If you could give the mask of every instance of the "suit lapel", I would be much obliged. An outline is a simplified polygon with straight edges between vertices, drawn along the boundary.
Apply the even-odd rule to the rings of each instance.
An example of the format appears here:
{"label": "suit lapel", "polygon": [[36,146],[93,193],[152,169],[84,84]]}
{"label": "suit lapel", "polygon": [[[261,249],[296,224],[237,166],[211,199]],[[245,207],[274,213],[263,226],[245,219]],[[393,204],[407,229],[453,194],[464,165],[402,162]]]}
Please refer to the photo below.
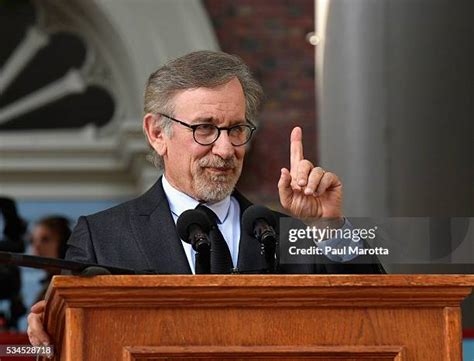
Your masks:
{"label": "suit lapel", "polygon": [[159,273],[182,274],[190,274],[191,270],[181,241],[178,236],[175,224],[170,211],[168,202],[163,189],[161,176],[152,188],[136,201],[136,211],[133,215],[131,221],[133,230],[139,247],[145,256],[151,269]]}
{"label": "suit lapel", "polygon": [[[253,237],[245,233],[241,226],[241,234],[239,246],[239,252],[237,266],[241,273],[262,273],[262,270],[266,269],[266,264],[264,256],[261,253],[261,248],[259,242]],[[242,214],[252,203],[236,190],[232,194],[238,202],[240,207],[240,221],[242,218]]]}

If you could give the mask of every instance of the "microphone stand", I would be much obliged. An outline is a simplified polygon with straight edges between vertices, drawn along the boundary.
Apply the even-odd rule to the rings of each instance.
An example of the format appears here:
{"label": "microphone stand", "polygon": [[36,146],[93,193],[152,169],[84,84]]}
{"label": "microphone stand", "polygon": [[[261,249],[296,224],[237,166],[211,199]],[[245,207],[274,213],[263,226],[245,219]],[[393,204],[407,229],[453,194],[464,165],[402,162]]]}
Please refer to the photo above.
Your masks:
{"label": "microphone stand", "polygon": [[279,269],[279,249],[278,244],[279,246],[278,238],[273,229],[264,231],[262,234],[260,239],[261,245],[261,249],[264,254],[267,266],[267,273],[271,273],[273,274],[278,273]]}

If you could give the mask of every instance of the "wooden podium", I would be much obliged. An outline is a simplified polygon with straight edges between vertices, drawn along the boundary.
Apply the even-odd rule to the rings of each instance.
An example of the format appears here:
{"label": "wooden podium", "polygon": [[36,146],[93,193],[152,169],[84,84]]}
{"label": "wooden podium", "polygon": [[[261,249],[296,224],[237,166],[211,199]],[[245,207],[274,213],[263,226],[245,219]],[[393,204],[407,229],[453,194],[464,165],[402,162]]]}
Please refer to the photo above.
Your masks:
{"label": "wooden podium", "polygon": [[54,277],[47,294],[48,303],[45,318],[47,329],[56,345],[56,360],[80,361],[153,360],[336,360],[458,361],[462,360],[461,341],[461,318],[460,305],[463,299],[470,294],[474,283],[474,275],[360,275],[208,276],[99,276],[88,278],[65,276]]}

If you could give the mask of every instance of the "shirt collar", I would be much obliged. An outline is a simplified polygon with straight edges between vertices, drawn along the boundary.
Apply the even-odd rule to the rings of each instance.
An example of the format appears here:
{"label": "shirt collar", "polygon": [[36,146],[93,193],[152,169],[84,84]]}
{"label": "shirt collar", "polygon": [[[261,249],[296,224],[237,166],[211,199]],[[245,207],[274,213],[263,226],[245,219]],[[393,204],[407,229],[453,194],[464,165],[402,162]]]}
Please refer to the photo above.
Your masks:
{"label": "shirt collar", "polygon": [[[171,185],[163,174],[162,181],[163,189],[168,200],[171,212],[178,218],[185,210],[194,209],[200,202],[186,194],[178,190]],[[219,219],[219,223],[223,223],[226,219],[229,213],[231,202],[230,195],[220,201],[215,203],[204,203],[204,205],[213,210]]]}

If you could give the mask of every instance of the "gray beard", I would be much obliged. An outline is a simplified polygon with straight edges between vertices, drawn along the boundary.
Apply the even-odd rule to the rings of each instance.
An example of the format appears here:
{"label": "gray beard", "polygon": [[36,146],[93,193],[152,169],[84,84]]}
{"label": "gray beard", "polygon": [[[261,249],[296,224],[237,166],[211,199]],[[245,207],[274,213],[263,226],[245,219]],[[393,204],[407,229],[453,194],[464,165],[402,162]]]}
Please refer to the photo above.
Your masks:
{"label": "gray beard", "polygon": [[[224,160],[220,158],[204,158],[199,163],[199,167],[193,180],[194,182],[194,190],[198,199],[207,202],[217,202],[222,200],[232,193],[239,178],[241,173],[241,163],[239,166],[235,158],[228,160]],[[229,167],[235,170],[238,166],[237,172],[227,175],[208,174],[204,168],[209,166],[216,167]]]}

